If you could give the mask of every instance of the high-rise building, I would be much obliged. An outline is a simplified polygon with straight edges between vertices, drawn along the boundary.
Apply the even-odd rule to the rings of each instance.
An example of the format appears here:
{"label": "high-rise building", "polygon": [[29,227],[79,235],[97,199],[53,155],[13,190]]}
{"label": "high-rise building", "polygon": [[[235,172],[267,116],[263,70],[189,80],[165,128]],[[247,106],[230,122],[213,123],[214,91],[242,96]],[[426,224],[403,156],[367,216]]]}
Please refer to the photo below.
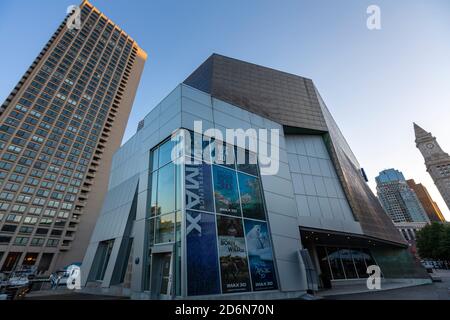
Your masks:
{"label": "high-rise building", "polygon": [[99,213],[107,187],[112,154],[120,145],[146,58],[146,53],[120,28],[87,1],[81,3],[81,28],[75,29],[67,27],[68,16],[61,24],[1,107],[0,124],[0,270],[5,273],[23,265],[36,266],[39,272],[45,272],[69,263],[81,261]]}
{"label": "high-rise building", "polygon": [[429,219],[423,207],[414,191],[407,184],[403,174],[399,171],[394,169],[388,169],[383,171],[376,177],[377,189],[377,193],[380,201],[383,207],[391,218],[394,223],[403,222],[429,222]]}
{"label": "high-rise building", "polygon": [[442,196],[448,207],[450,210],[450,158],[449,154],[444,152],[439,145],[435,137],[433,137],[431,133],[426,131],[416,124],[414,123],[415,138],[416,146],[421,152],[425,160],[425,164],[428,172],[432,178],[437,188]]}
{"label": "high-rise building", "polygon": [[407,180],[408,185],[416,194],[431,222],[444,222],[445,218],[442,213],[436,202],[432,199],[427,189],[423,184],[414,182],[414,179]]}
{"label": "high-rise building", "polygon": [[[274,299],[302,296],[308,289],[317,290],[318,286],[367,278],[367,266],[378,264],[385,278],[428,278],[425,272],[414,265],[405,241],[383,209],[363,177],[360,166],[311,79],[222,56],[213,54],[149,113],[140,123],[138,132],[114,154],[109,187],[102,210],[81,268],[81,283],[92,291],[121,293],[142,298],[164,299],[206,297],[211,299],[238,298]],[[247,143],[236,146],[235,140],[223,144],[228,130]],[[218,146],[224,147],[228,162],[217,161]],[[179,139],[191,136],[192,140],[179,150]],[[252,150],[255,140],[254,132],[259,139],[258,150]]]}

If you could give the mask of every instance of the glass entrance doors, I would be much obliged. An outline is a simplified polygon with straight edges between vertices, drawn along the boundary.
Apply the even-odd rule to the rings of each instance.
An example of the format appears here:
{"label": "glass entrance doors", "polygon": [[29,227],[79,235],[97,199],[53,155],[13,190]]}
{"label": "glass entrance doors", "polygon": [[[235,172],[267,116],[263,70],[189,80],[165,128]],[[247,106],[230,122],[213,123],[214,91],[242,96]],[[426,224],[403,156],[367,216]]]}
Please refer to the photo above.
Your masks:
{"label": "glass entrance doors", "polygon": [[170,295],[170,285],[171,279],[170,281],[171,275],[171,255],[169,252],[168,254],[164,254],[161,260],[161,276],[160,274],[161,280],[161,284],[160,289],[159,291],[161,295]]}
{"label": "glass entrance doors", "polygon": [[152,267],[151,288],[152,296],[155,298],[170,298],[173,294],[172,290],[173,269],[173,261],[171,252],[165,252],[163,253],[156,253],[152,254]]}

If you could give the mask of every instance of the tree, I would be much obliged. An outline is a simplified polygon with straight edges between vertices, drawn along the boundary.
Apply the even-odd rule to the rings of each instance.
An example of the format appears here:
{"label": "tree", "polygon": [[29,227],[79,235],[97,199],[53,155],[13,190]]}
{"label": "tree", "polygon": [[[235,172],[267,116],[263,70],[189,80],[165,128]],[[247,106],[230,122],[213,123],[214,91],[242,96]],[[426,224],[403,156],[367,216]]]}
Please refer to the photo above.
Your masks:
{"label": "tree", "polygon": [[440,244],[439,242],[441,260],[450,260],[450,225],[446,224],[443,229],[441,235]]}
{"label": "tree", "polygon": [[419,257],[437,260],[450,260],[450,225],[436,222],[426,226],[417,233],[416,245],[418,249]]}

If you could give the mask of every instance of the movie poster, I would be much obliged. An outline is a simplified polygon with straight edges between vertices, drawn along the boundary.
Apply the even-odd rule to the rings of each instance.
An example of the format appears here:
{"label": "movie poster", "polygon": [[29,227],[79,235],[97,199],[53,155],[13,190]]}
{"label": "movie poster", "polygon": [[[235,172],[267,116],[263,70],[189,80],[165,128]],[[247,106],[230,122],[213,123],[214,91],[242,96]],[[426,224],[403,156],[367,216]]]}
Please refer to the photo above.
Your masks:
{"label": "movie poster", "polygon": [[249,274],[246,248],[242,222],[241,218],[236,218],[221,216],[217,216],[220,265],[222,285],[222,292],[225,293],[251,291],[250,279]]}
{"label": "movie poster", "polygon": [[185,181],[186,203],[186,209],[193,209],[203,211],[214,212],[213,195],[212,187],[211,166],[206,163],[196,165],[185,165]]}
{"label": "movie poster", "polygon": [[236,171],[228,169],[219,166],[213,165],[214,183],[214,193],[216,208],[217,213],[232,215],[237,216],[241,216],[241,212],[239,198],[237,182]]}
{"label": "movie poster", "polygon": [[259,179],[242,173],[238,173],[240,195],[242,206],[242,212],[244,217],[249,218],[262,220],[266,220],[263,204],[262,196]]}
{"label": "movie poster", "polygon": [[267,223],[245,219],[244,221],[250,268],[253,289],[254,291],[269,290],[278,289],[274,265],[272,248],[270,240],[270,236],[268,232]]}
{"label": "movie poster", "polygon": [[204,212],[186,211],[186,239],[187,261],[187,277],[188,295],[197,295],[220,294],[219,268],[218,264],[217,243],[215,220],[215,216]]}

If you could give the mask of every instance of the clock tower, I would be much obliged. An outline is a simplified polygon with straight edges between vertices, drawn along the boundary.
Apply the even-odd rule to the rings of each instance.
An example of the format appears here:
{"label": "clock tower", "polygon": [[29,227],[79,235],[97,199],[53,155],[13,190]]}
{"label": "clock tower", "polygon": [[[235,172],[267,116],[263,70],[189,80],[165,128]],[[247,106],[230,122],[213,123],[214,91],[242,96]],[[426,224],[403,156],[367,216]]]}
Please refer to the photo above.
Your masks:
{"label": "clock tower", "polygon": [[441,149],[435,137],[433,137],[431,133],[426,131],[418,125],[414,123],[415,138],[416,146],[421,152],[425,160],[425,164],[428,172],[431,176],[435,184],[445,201],[448,207],[450,208],[450,156]]}

